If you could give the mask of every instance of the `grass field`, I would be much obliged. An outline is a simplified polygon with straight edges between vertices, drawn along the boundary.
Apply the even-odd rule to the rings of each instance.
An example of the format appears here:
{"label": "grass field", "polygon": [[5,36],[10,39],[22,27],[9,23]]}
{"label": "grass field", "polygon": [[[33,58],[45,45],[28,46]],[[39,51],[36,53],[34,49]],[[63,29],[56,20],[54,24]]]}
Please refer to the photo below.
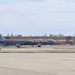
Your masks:
{"label": "grass field", "polygon": [[75,53],[75,45],[55,45],[49,46],[50,45],[46,46],[38,47],[27,46],[23,46],[20,48],[16,48],[15,46],[3,47],[1,45],[0,49],[1,47],[0,53]]}

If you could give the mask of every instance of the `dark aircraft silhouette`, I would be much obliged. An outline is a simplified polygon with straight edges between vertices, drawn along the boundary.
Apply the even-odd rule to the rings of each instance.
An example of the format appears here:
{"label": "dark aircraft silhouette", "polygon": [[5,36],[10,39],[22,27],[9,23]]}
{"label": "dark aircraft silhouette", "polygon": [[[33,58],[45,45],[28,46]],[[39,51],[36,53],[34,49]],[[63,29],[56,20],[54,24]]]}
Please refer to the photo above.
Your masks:
{"label": "dark aircraft silhouette", "polygon": [[56,44],[56,40],[52,39],[5,39],[0,33],[0,44],[4,45],[5,46],[15,45],[16,47],[20,47],[22,45],[38,45],[36,46],[41,47],[41,45],[51,45]]}

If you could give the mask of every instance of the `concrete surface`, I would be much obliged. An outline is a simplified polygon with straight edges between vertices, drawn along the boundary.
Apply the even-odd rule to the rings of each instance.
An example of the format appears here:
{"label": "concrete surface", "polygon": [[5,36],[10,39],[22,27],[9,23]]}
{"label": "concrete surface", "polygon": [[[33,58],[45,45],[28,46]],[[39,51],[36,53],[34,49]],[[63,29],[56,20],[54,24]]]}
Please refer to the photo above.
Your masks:
{"label": "concrete surface", "polygon": [[75,75],[75,53],[0,53],[0,75]]}

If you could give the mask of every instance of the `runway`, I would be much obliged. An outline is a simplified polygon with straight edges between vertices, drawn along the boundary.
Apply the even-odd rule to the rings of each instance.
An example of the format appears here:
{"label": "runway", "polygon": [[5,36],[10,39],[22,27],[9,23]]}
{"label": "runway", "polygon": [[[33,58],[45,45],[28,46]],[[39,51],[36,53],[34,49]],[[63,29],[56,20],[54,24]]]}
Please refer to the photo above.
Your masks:
{"label": "runway", "polygon": [[75,75],[75,53],[0,53],[0,74],[3,75]]}

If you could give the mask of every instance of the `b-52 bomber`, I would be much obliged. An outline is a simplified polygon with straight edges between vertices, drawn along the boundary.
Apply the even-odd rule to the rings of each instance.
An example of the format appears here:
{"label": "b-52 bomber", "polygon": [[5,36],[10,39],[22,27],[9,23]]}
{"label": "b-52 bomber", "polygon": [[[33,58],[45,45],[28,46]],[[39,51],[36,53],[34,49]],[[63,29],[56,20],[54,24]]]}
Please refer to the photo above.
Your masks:
{"label": "b-52 bomber", "polygon": [[0,33],[0,44],[4,45],[2,46],[7,46],[14,45],[19,48],[22,46],[20,45],[35,45],[39,47],[41,47],[43,45],[52,45],[57,43],[57,41],[53,39],[5,39]]}

